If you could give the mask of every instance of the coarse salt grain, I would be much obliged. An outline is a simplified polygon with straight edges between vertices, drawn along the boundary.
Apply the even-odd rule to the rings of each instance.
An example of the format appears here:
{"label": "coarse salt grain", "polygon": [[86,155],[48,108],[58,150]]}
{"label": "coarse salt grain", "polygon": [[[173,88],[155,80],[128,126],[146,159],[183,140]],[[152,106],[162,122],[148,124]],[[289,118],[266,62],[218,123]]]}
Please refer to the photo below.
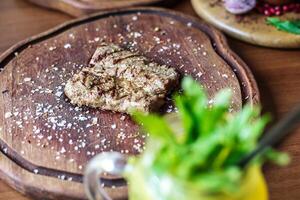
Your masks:
{"label": "coarse salt grain", "polygon": [[49,47],[49,50],[52,51],[56,49],[56,47],[51,47],[53,46]]}
{"label": "coarse salt grain", "polygon": [[116,129],[117,125],[116,127],[116,124],[112,124],[111,127],[112,129]]}
{"label": "coarse salt grain", "polygon": [[137,32],[134,32],[132,33],[134,38],[137,38],[142,36],[141,33]]}
{"label": "coarse salt grain", "polygon": [[40,129],[36,128],[38,129],[34,129],[34,133],[37,134],[41,133],[40,132]]}
{"label": "coarse salt grain", "polygon": [[12,117],[12,113],[10,112],[6,112],[4,116],[5,118],[6,119]]}
{"label": "coarse salt grain", "polygon": [[223,79],[224,78],[228,78],[228,75],[226,74],[222,74]]}
{"label": "coarse salt grain", "polygon": [[134,21],[135,21],[139,18],[137,16],[133,16],[132,19]]}
{"label": "coarse salt grain", "polygon": [[73,33],[70,33],[69,36],[70,38],[74,39],[75,37]]}
{"label": "coarse salt grain", "polygon": [[62,149],[61,148],[60,153],[62,153],[62,154],[66,152],[65,148],[63,146]]}
{"label": "coarse salt grain", "polygon": [[61,179],[63,180],[67,177],[65,175],[61,175],[60,178]]}
{"label": "coarse salt grain", "polygon": [[126,119],[126,116],[123,115],[119,118],[123,121]]}
{"label": "coarse salt grain", "polygon": [[31,79],[30,77],[26,77],[25,79],[24,77],[24,82],[28,82],[32,80]]}
{"label": "coarse salt grain", "polygon": [[68,43],[64,45],[65,50],[66,49],[71,48],[71,44]]}
{"label": "coarse salt grain", "polygon": [[202,72],[198,72],[196,75],[198,77],[200,77],[204,74]]}
{"label": "coarse salt grain", "polygon": [[98,118],[97,117],[93,117],[92,119],[92,123],[93,125],[97,124],[98,120]]}

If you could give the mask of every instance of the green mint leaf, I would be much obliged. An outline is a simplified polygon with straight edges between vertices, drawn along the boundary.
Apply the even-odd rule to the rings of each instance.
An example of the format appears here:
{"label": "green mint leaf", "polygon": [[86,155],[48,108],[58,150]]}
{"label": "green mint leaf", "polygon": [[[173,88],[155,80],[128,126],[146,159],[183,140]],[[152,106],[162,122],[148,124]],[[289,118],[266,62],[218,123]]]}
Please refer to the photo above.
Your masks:
{"label": "green mint leaf", "polygon": [[272,17],[268,17],[267,19],[267,23],[274,26],[279,30],[285,31],[290,33],[297,34],[297,35],[300,34],[300,20],[296,20],[292,21],[286,20],[285,21],[281,20],[278,18]]}
{"label": "green mint leaf", "polygon": [[183,95],[177,95],[175,98],[175,102],[177,107],[179,111],[179,114],[182,120],[184,129],[186,134],[184,134],[179,138],[179,142],[188,144],[194,141],[198,138],[199,134],[198,129],[202,127],[202,122],[201,118],[203,118],[205,110],[207,106],[207,98],[203,90],[197,82],[190,77],[187,77],[183,79],[182,83]]}
{"label": "green mint leaf", "polygon": [[185,98],[181,96],[176,96],[175,99],[176,105],[179,111],[179,114],[182,121],[183,128],[185,132],[185,134],[182,134],[178,139],[181,144],[188,143],[188,142],[193,140],[193,138],[197,137],[195,130],[196,130],[196,124],[193,122],[196,120],[196,116],[193,114],[192,109]]}
{"label": "green mint leaf", "polygon": [[222,90],[215,96],[213,106],[214,104],[214,108],[219,107],[223,109],[227,109],[229,106],[232,94],[231,90],[229,89],[224,89]]}
{"label": "green mint leaf", "polygon": [[290,163],[291,160],[289,155],[285,153],[279,152],[270,148],[267,150],[266,151],[265,156],[270,160],[278,165],[283,166],[285,166]]}
{"label": "green mint leaf", "polygon": [[143,129],[153,137],[155,137],[165,141],[174,142],[175,140],[175,136],[172,130],[163,118],[157,115],[151,114],[146,114],[138,112],[134,112],[133,115],[134,120],[141,124]]}

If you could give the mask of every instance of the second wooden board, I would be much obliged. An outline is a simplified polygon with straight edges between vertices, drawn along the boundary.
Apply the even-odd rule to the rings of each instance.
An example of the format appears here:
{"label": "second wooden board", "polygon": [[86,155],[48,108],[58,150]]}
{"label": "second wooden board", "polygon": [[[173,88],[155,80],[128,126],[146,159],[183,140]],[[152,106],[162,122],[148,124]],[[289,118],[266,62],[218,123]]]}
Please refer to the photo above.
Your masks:
{"label": "second wooden board", "polygon": [[81,16],[93,13],[99,11],[105,11],[105,10],[129,7],[135,6],[158,5],[163,5],[167,6],[172,4],[176,2],[176,0],[109,0],[111,1],[105,0],[28,0],[31,2],[44,7],[54,9],[69,14],[73,16]]}
{"label": "second wooden board", "polygon": [[[277,30],[276,28],[266,23],[266,17],[262,15],[255,12],[251,12],[241,16],[238,16],[228,13],[223,6],[221,1],[217,0],[191,0],[193,7],[199,16],[200,16],[206,21],[210,23],[223,31],[229,35],[236,38],[253,44],[258,45],[269,47],[280,48],[300,48],[300,35],[296,35],[282,31]],[[288,13],[281,17],[283,19],[299,18],[300,15],[296,13]]]}
{"label": "second wooden board", "polygon": [[[71,104],[63,93],[64,84],[72,75],[87,65],[96,48],[103,42],[116,44],[128,49],[136,51],[157,63],[167,65],[174,68],[182,75],[189,75],[202,84],[211,99],[221,88],[232,88],[233,96],[231,105],[233,110],[239,110],[246,101],[255,105],[259,100],[259,96],[255,81],[248,67],[229,48],[223,35],[218,31],[208,25],[201,23],[197,19],[183,15],[177,12],[154,8],[134,8],[102,13],[69,22],[51,30],[18,43],[0,57],[0,131],[0,175],[12,186],[22,192],[40,199],[46,199],[45,195],[50,199],[81,199],[85,198],[82,185],[82,173],[87,162],[96,154],[107,151],[116,151],[133,156],[143,151],[144,135],[138,133],[138,128],[128,115],[84,107],[80,108]],[[107,189],[113,197],[118,199],[126,197],[126,184],[122,178],[103,176]]]}

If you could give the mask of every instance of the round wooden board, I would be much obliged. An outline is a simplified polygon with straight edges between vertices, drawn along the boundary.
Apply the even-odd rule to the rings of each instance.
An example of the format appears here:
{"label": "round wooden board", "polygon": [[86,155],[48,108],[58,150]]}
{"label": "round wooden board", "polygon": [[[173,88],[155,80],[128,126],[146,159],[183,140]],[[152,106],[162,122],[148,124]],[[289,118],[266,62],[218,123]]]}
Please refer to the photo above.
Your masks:
{"label": "round wooden board", "polygon": [[[79,108],[72,106],[62,92],[65,81],[88,63],[98,44],[104,42],[117,44],[123,47],[135,50],[156,62],[176,68],[183,75],[190,75],[204,86],[210,98],[222,88],[229,88],[233,89],[232,110],[239,110],[245,102],[254,104],[259,102],[259,93],[254,79],[249,69],[243,61],[229,49],[225,38],[220,32],[208,25],[200,22],[195,18],[189,17],[180,13],[163,9],[151,8],[133,8],[101,13],[84,18],[71,21],[37,36],[32,37],[17,44],[5,52],[0,58],[0,117],[0,148],[2,155],[0,161],[0,173],[2,178],[15,188],[24,193],[37,198],[62,199],[81,199],[85,198],[81,183],[83,170],[87,162],[95,155],[104,151],[116,151],[129,155],[137,155],[142,149],[144,139],[143,135],[138,134],[138,128],[127,115],[97,109]],[[121,199],[126,197],[126,183],[121,178],[104,176],[103,178],[107,185],[106,188],[115,199]],[[93,123],[96,118],[98,123]]]}
{"label": "round wooden board", "polygon": [[[205,20],[223,31],[229,35],[236,38],[253,44],[258,45],[269,47],[280,48],[300,48],[300,35],[296,35],[278,30],[274,27],[265,23],[266,17],[262,15],[255,12],[252,12],[246,15],[238,17],[234,15],[227,12],[223,7],[221,3],[217,0],[191,0],[193,7],[197,14]],[[300,14],[293,13],[289,13],[279,17],[282,19],[290,19],[299,18]]]}
{"label": "round wooden board", "polygon": [[114,0],[110,1],[104,0],[28,0],[31,2],[40,6],[53,9],[58,10],[60,11],[76,17],[86,15],[100,11],[102,11],[112,9],[118,9],[130,7],[135,6],[144,6],[153,5],[151,6],[158,5],[167,6],[171,5],[177,1],[178,0]]}

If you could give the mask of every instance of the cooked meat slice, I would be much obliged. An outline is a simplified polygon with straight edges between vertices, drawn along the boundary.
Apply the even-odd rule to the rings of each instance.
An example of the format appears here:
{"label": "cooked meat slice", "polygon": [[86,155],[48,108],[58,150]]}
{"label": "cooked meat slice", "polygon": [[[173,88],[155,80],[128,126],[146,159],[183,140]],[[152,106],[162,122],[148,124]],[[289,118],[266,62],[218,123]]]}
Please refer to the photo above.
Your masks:
{"label": "cooked meat slice", "polygon": [[146,112],[158,110],[164,103],[167,93],[177,85],[179,78],[178,73],[172,68],[149,61],[147,58],[136,53],[122,49],[115,45],[101,45],[95,52],[90,62],[90,67],[85,67],[79,73],[74,75],[66,84],[65,89],[65,94],[71,101],[71,103],[79,106],[83,105],[102,109],[129,113],[131,109],[135,109]]}

